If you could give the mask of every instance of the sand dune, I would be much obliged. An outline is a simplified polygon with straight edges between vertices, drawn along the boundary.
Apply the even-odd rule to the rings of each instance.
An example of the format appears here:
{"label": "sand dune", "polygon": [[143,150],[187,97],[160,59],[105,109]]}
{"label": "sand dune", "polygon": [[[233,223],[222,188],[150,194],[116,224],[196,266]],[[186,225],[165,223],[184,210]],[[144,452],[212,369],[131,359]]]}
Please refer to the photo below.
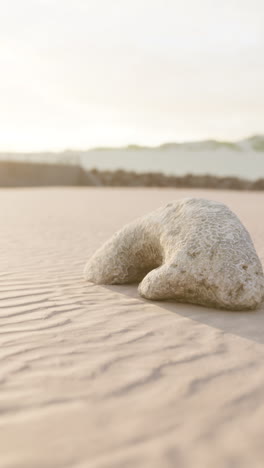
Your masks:
{"label": "sand dune", "polygon": [[[187,174],[199,175],[212,174],[220,178],[231,176],[234,178],[256,180],[264,177],[264,135],[256,135],[239,141],[221,141],[213,140],[195,141],[182,143],[168,142],[156,147],[133,145],[122,147],[104,147],[87,150],[68,150],[60,152],[14,153],[8,153],[0,152],[0,161],[20,161],[49,163],[78,166],[88,171],[95,168],[101,172],[117,171],[122,169],[129,173],[135,171],[142,173],[161,173],[167,176],[183,176]],[[57,185],[63,185],[62,179],[69,186],[69,171],[61,168],[61,175],[58,179],[58,172],[57,168],[49,178],[52,181],[57,180]],[[40,186],[50,170],[42,169],[44,177],[34,171],[29,171],[38,179]],[[239,187],[230,185],[223,187],[211,185],[212,188],[239,189]],[[71,181],[75,181],[81,177],[78,173],[73,171]],[[199,188],[210,188],[208,185],[202,184],[194,186]],[[25,180],[25,172],[19,175]],[[193,187],[194,185],[185,185],[185,187]],[[173,185],[180,188],[184,185]],[[1,184],[1,169],[0,171],[0,186]],[[91,183],[91,177],[87,177]]]}
{"label": "sand dune", "polygon": [[125,223],[171,200],[186,196],[200,196],[224,202],[237,213],[250,232],[260,258],[264,264],[263,193],[188,190],[67,188],[61,189],[1,189],[0,298],[1,329],[0,334],[0,466],[6,468],[122,468],[126,467],[231,468],[262,468],[264,456],[263,438],[264,416],[264,306],[254,312],[227,312],[182,304],[146,301],[138,296],[136,286],[97,286],[83,282],[82,271],[87,258],[98,246]]}

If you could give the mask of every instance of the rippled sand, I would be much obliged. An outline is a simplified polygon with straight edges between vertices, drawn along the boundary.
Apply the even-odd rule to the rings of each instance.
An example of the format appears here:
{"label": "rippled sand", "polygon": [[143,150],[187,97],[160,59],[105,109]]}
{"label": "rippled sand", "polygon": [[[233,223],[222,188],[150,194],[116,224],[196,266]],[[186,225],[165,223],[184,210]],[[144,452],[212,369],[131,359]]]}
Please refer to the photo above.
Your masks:
{"label": "rippled sand", "polygon": [[181,304],[145,301],[137,295],[136,286],[94,286],[83,281],[82,272],[86,259],[100,244],[125,223],[171,200],[186,196],[201,196],[225,202],[238,214],[252,235],[260,258],[264,264],[264,193],[250,193],[155,189],[16,189],[0,191],[0,317],[0,466],[4,468],[132,468],[136,467],[149,468],[262,468],[264,457],[264,306],[256,312],[228,312]]}

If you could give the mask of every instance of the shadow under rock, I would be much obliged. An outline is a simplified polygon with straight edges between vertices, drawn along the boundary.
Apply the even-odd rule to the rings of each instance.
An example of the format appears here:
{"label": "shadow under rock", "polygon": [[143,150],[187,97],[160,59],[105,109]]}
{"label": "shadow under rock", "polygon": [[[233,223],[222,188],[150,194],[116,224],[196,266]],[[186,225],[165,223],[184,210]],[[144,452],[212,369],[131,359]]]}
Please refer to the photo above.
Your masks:
{"label": "shadow under rock", "polygon": [[202,306],[184,303],[179,303],[171,301],[150,301],[143,298],[138,294],[137,285],[133,284],[134,285],[104,285],[103,287],[109,290],[138,300],[139,303],[152,304],[161,309],[161,310],[167,310],[181,316],[206,325],[238,336],[259,343],[264,343],[264,302],[256,311],[227,311],[219,309],[207,308]]}

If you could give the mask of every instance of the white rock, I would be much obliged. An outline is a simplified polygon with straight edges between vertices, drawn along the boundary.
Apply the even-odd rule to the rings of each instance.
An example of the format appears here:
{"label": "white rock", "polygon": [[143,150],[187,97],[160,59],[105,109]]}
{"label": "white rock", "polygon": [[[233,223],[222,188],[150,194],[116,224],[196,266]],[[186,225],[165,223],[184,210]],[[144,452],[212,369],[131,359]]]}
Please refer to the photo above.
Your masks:
{"label": "white rock", "polygon": [[187,302],[233,310],[254,309],[260,304],[264,295],[264,279],[262,266],[248,232],[234,213],[223,204],[203,199],[190,198],[173,202],[127,225],[118,232],[95,253],[87,263],[84,273],[86,280],[99,284],[122,284],[142,281],[139,286],[139,293],[147,299],[156,300],[172,299],[182,302]]}

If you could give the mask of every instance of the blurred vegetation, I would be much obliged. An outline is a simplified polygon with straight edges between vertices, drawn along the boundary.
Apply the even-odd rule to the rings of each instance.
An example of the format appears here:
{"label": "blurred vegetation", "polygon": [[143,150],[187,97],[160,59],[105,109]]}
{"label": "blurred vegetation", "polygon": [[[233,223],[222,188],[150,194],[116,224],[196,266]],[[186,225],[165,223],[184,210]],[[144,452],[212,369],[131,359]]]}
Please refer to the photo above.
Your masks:
{"label": "blurred vegetation", "polygon": [[150,172],[146,173],[139,173],[132,171],[119,170],[113,171],[101,171],[96,169],[86,170],[78,165],[52,164],[6,161],[0,161],[0,187],[53,186],[99,186],[122,187],[160,187],[183,188],[200,188],[242,190],[264,190],[264,178],[253,181],[242,179],[235,177],[221,177],[208,174],[202,175],[187,174],[183,176],[166,175],[161,173]]}
{"label": "blurred vegetation", "polygon": [[264,136],[258,135],[257,135],[248,139],[250,143],[252,148],[256,151],[264,152]]}

